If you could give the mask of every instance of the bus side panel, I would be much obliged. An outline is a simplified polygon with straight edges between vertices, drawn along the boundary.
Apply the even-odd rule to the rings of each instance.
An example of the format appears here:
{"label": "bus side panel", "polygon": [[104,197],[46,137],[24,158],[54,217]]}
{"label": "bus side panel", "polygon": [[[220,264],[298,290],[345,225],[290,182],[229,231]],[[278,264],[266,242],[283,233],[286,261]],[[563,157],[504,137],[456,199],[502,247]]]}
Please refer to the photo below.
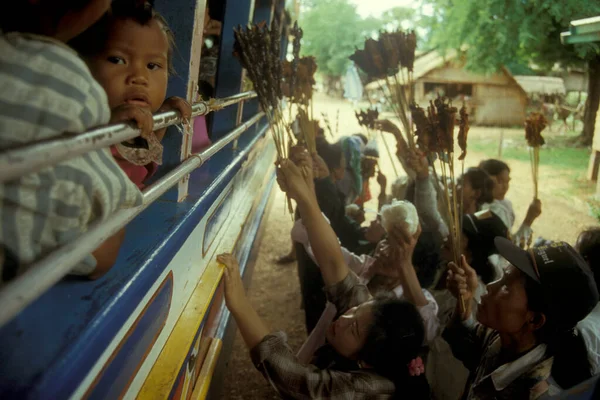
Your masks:
{"label": "bus side panel", "polygon": [[[157,359],[148,358],[140,371],[128,393],[128,398],[136,395],[140,398],[182,398],[191,393],[201,365],[195,358],[201,341],[208,337],[218,337],[217,328],[221,323],[223,303],[221,291],[218,286],[221,270],[213,259],[209,261],[207,268],[189,302],[183,311]],[[246,268],[246,263],[262,219],[269,193],[265,190],[270,188],[273,181],[273,162],[275,158],[275,148],[269,137],[263,140],[255,146],[235,178],[232,193],[223,201],[233,203],[234,210],[230,215],[230,223],[222,229],[219,243],[215,244],[215,253],[224,252],[235,252],[240,262],[241,268]],[[140,382],[144,383],[137,393],[137,387]],[[198,309],[206,307],[205,311]],[[202,330],[202,336],[197,334]]]}

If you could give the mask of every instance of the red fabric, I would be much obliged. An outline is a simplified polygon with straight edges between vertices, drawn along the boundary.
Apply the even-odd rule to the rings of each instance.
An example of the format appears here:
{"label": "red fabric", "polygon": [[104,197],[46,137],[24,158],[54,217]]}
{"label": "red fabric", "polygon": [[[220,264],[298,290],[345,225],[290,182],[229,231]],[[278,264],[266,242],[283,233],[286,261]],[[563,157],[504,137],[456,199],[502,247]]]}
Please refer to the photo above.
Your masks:
{"label": "red fabric", "polygon": [[201,116],[194,119],[193,126],[192,149],[192,153],[198,153],[212,144],[208,136],[206,121],[205,116]]}
{"label": "red fabric", "polygon": [[364,202],[365,203],[372,199],[372,198],[369,186],[369,180],[365,180],[364,182],[363,180],[363,187],[361,195],[358,198],[355,203],[356,204],[360,206],[364,206]]}
{"label": "red fabric", "polygon": [[122,158],[115,146],[111,146],[111,152],[117,163],[130,179],[139,189],[143,189],[145,186],[144,181],[150,177],[156,172],[157,168],[157,164],[153,162],[144,166],[135,165],[126,160]]}

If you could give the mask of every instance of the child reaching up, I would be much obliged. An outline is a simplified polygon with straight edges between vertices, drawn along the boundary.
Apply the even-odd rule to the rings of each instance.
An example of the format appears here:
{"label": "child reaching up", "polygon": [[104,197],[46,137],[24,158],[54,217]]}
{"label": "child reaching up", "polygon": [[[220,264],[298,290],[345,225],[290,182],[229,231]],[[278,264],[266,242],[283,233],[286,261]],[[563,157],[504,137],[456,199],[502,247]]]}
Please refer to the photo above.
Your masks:
{"label": "child reaching up", "polygon": [[[35,142],[52,139],[64,133],[77,134],[109,122],[110,112],[104,91],[93,78],[87,66],[65,43],[93,25],[109,8],[111,0],[16,0],[0,14],[0,124],[2,131],[0,138],[0,152]],[[106,219],[119,209],[139,205],[142,200],[141,192],[124,175],[107,149],[93,151],[10,181],[0,183],[0,244],[5,257],[0,267],[1,284],[14,278],[28,269],[33,263],[65,244],[74,240],[87,230],[90,224]],[[114,264],[124,234],[123,230],[109,239],[98,249],[76,265],[71,272],[97,278]]]}
{"label": "child reaching up", "polygon": [[291,198],[295,199],[310,238],[315,257],[321,267],[327,295],[330,301],[337,307],[339,318],[330,325],[326,334],[328,344],[322,347],[310,365],[301,363],[287,345],[283,333],[271,334],[247,299],[240,277],[239,266],[233,257],[223,254],[218,260],[225,265],[225,298],[227,306],[235,319],[256,367],[277,391],[282,398],[291,399],[380,399],[399,398],[422,399],[429,398],[428,386],[424,376],[423,362],[419,355],[424,338],[423,322],[414,304],[387,296],[371,297],[365,285],[359,283],[357,276],[345,264],[337,237],[322,215],[311,187],[312,175],[305,179],[300,169],[288,160],[282,160],[278,172],[278,181],[281,187]]}
{"label": "child reaching up", "polygon": [[161,142],[165,134],[166,128],[153,132],[152,113],[177,110],[186,121],[191,118],[191,106],[182,98],[172,97],[165,100],[169,73],[171,69],[172,47],[174,38],[165,21],[147,2],[136,2],[125,0],[116,0],[112,6],[112,10],[86,32],[73,42],[74,47],[83,55],[94,76],[106,91],[111,112],[111,123],[135,120],[137,125],[142,131],[142,137],[113,146],[111,150],[114,157],[133,182],[141,189],[145,187],[145,181],[156,172],[157,165],[162,163],[163,148]]}

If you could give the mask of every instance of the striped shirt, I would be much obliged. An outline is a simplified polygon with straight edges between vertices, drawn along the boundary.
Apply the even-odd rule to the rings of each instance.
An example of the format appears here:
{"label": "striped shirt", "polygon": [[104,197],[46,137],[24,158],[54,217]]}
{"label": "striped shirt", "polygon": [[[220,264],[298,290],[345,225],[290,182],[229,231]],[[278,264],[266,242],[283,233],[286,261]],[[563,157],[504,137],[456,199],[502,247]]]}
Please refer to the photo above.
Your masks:
{"label": "striped shirt", "polygon": [[[141,193],[120,169],[108,149],[94,151],[12,181],[0,183],[0,242],[3,252],[11,255],[10,259],[15,261],[1,265],[2,281],[6,281],[25,271],[29,265],[66,243],[74,240],[89,228],[91,223],[105,219],[119,209],[139,205],[142,201]],[[105,92],[93,78],[85,63],[68,46],[49,38],[13,33],[0,36],[0,151],[59,136],[64,133],[80,133],[109,121],[110,113]],[[95,269],[96,260],[90,255],[73,268],[73,273],[87,275]]]}

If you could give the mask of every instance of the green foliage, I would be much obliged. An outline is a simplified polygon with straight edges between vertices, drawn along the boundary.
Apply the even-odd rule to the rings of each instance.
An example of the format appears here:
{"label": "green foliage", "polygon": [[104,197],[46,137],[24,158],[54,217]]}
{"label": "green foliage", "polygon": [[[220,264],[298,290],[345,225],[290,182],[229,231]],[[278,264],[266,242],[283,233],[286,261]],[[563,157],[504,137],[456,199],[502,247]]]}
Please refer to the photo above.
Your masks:
{"label": "green foliage", "polygon": [[[304,0],[299,23],[304,31],[304,37],[302,45],[302,55],[310,55],[315,57],[318,65],[318,72],[333,77],[339,77],[344,74],[349,63],[348,57],[353,54],[356,48],[362,48],[366,36],[376,36],[378,31],[383,29],[394,30],[399,28],[414,29],[429,26],[431,22],[417,10],[411,8],[397,7],[387,11],[379,18],[370,17],[363,19],[358,14],[354,5],[345,0]],[[418,33],[422,34],[426,31],[421,28]],[[422,41],[419,41],[420,50]]]}
{"label": "green foliage", "polygon": [[335,77],[343,75],[349,63],[348,58],[363,41],[366,33],[377,29],[380,25],[380,21],[373,19],[362,20],[358,14],[354,5],[350,4],[345,0],[311,0],[311,8],[301,13],[300,24],[304,32],[304,38],[302,44],[302,55],[310,55],[315,57],[318,65],[318,71],[323,74]]}
{"label": "green foliage", "polygon": [[531,60],[543,67],[548,69],[558,62],[564,65],[579,65],[595,57],[600,53],[598,44],[586,44],[566,46],[560,43],[560,33],[568,28],[570,21],[577,19],[600,15],[600,1],[596,0],[443,0],[424,0],[431,5],[435,14],[432,23],[432,44],[444,48],[460,48],[467,45],[467,68],[478,71],[489,72],[496,71],[500,65],[527,65]]}
{"label": "green foliage", "polygon": [[599,222],[600,222],[600,203],[597,199],[592,198],[587,201],[589,209],[589,214],[593,217]]}

